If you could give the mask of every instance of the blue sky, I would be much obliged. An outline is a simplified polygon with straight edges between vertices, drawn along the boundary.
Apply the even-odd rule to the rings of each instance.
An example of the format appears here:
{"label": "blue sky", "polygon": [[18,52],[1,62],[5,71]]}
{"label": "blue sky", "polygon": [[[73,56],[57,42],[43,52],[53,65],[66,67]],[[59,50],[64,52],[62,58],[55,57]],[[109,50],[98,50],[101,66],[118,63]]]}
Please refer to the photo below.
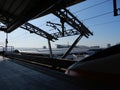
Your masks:
{"label": "blue sky", "polygon": [[[109,43],[112,45],[116,45],[114,44],[120,43],[120,15],[118,16],[113,16],[113,5],[112,1],[114,0],[86,0],[86,1],[74,5],[67,8],[77,17],[77,18],[85,24],[94,35],[87,38],[83,37],[79,42],[77,45],[95,46],[98,45],[102,47],[107,47],[105,46]],[[31,34],[27,31],[23,29],[19,28],[9,34],[9,39],[8,44],[9,46],[20,47],[40,48],[44,47],[42,46],[47,46],[48,48],[48,41],[44,38],[34,34]],[[53,22],[54,23],[60,23],[58,18],[52,14],[51,14],[44,16],[28,22],[31,23],[44,30],[49,33],[57,32],[54,30],[50,30],[53,28],[46,26],[46,22],[49,21]],[[57,44],[72,44],[74,41],[78,36],[78,35],[74,36],[60,38],[56,41],[55,42],[51,42],[53,49],[56,45]],[[1,37],[0,40],[0,45],[3,46],[5,45],[5,34],[4,32],[0,32]],[[120,9],[120,0],[117,0],[118,6]],[[70,27],[66,24],[65,23],[66,28],[73,28],[71,27]]]}

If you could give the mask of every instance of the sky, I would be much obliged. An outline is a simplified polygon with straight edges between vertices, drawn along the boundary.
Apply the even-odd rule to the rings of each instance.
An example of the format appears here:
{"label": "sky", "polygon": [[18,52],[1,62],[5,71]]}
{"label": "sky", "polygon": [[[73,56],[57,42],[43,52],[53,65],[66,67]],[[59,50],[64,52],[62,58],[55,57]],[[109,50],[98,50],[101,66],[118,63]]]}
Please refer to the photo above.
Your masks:
{"label": "sky", "polygon": [[[93,36],[89,36],[89,38],[84,37],[79,41],[77,45],[94,46],[106,47],[108,43],[109,44],[114,45],[120,43],[120,15],[116,16],[113,15],[113,0],[87,0],[85,1],[66,8],[72,13],[87,27],[88,27],[91,32],[93,32]],[[31,34],[31,33],[21,28],[18,28],[12,32],[8,34],[8,46],[20,47],[37,48],[41,48],[44,46],[48,47],[48,40],[40,36],[35,34]],[[52,14],[48,14],[48,15],[41,17],[30,21],[28,22],[38,27],[51,34],[51,33],[56,32],[55,30],[48,26],[46,26],[46,22],[49,21],[53,22],[54,23],[59,23],[60,25],[60,21],[59,18],[58,18]],[[52,48],[56,48],[56,44],[67,44],[71,45],[76,39],[79,36],[77,35],[73,36],[72,36],[60,38],[54,42],[51,42]],[[0,46],[5,46],[5,34],[4,32],[0,32]],[[117,0],[117,5],[119,9],[120,7],[120,0]],[[68,24],[64,24],[67,29],[71,29],[72,27],[71,28]]]}

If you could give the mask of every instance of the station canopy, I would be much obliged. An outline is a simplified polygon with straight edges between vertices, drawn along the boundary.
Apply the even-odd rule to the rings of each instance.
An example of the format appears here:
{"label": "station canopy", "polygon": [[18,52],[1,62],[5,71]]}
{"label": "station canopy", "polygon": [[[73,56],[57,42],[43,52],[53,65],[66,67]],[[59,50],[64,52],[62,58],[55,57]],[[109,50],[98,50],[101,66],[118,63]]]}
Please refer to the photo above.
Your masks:
{"label": "station canopy", "polygon": [[83,1],[86,1],[84,0],[0,0],[0,22],[5,25],[6,28],[4,29],[1,25],[0,30],[3,31],[4,31],[8,33],[12,32],[14,30],[19,27],[23,24],[30,20],[32,20],[43,16],[49,14],[54,10],[55,10],[71,6],[75,4],[79,3]]}

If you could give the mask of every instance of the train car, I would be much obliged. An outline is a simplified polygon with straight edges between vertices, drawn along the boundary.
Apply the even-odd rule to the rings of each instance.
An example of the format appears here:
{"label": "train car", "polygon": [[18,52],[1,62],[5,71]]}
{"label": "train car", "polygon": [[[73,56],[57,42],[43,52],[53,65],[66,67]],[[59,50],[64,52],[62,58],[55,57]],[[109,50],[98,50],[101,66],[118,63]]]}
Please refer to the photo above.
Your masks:
{"label": "train car", "polygon": [[119,86],[120,82],[120,44],[116,44],[118,45],[115,45],[111,47],[107,48],[84,59],[75,63],[68,68],[65,73],[65,74],[76,77],[80,78],[82,77],[92,80],[102,83],[104,83],[108,85],[117,86]]}

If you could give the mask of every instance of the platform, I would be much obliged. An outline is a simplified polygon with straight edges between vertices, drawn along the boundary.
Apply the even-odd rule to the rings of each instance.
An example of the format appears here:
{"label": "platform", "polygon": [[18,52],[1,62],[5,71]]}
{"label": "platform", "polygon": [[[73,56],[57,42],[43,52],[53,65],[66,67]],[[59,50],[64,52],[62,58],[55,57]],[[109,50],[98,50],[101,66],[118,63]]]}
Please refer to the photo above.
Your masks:
{"label": "platform", "polygon": [[[95,86],[95,84],[92,85],[94,86],[89,87],[90,84],[92,84],[83,80],[82,79],[78,86],[78,84],[75,84],[75,81],[71,82],[68,82],[73,80],[67,80],[72,78],[68,78],[66,75],[62,74],[58,74],[60,73],[53,71],[52,70],[52,74],[46,74],[42,72],[35,70],[23,65],[19,64],[18,64],[7,58],[4,58],[0,56],[0,90],[84,90],[82,89],[87,90],[91,90],[91,87],[93,90],[93,88],[97,90],[101,88],[103,88],[104,87],[99,87]],[[46,71],[47,73],[51,73],[51,72]],[[44,71],[45,73],[45,69],[43,69]],[[103,86],[101,85],[100,85],[98,86]]]}
{"label": "platform", "polygon": [[79,89],[77,88],[73,85],[66,82],[50,76],[28,68],[23,66],[10,61],[11,60],[1,57],[0,58],[0,90],[65,90],[70,89],[68,90],[73,90],[74,87],[74,90],[75,90]]}

